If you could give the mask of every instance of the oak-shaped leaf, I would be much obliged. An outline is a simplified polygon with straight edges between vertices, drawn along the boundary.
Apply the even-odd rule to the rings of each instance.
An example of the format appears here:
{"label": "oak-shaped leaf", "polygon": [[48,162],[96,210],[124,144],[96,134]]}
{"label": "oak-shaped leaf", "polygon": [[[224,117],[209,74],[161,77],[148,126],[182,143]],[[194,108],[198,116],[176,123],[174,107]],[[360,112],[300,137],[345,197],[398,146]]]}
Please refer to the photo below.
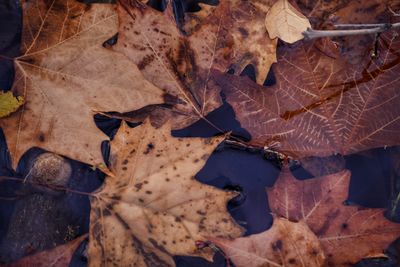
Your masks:
{"label": "oak-shaped leaf", "polygon": [[301,221],[295,223],[283,218],[275,218],[272,227],[268,230],[261,233],[252,235],[248,237],[243,237],[232,240],[227,240],[216,238],[210,238],[210,240],[221,248],[224,252],[233,262],[238,267],[244,267],[248,266],[257,267],[272,267],[297,266],[318,267],[323,266],[325,260],[325,256],[322,250],[318,239],[305,223]]}
{"label": "oak-shaped leaf", "polygon": [[21,155],[30,148],[35,146],[94,165],[103,163],[100,147],[101,141],[108,137],[96,128],[93,118],[96,111],[116,111],[123,112],[137,109],[150,104],[163,103],[162,91],[144,79],[137,67],[123,55],[102,47],[103,42],[114,35],[118,29],[118,22],[115,5],[96,4],[86,5],[74,0],[34,0],[32,1],[22,1],[23,15],[23,23],[21,55],[14,60],[16,72],[16,76],[12,90],[14,94],[24,97],[25,104],[19,111],[0,121],[0,125],[4,130],[15,167]]}
{"label": "oak-shaped leaf", "polygon": [[291,45],[284,45],[278,49],[278,62],[273,68],[277,83],[269,88],[259,86],[245,77],[238,77],[214,71],[214,78],[223,89],[242,126],[248,130],[252,136],[251,144],[267,146],[296,157],[315,156],[326,156],[338,153],[345,155],[377,147],[400,145],[400,80],[398,76],[400,69],[400,60],[396,51],[400,49],[400,38],[397,32],[386,32],[379,40],[379,55],[372,58],[366,55],[363,62],[357,65],[349,64],[345,57],[332,58],[321,52],[310,43],[302,42]]}
{"label": "oak-shaped leaf", "polygon": [[178,26],[174,16],[173,5],[169,2],[165,11],[161,12],[138,1],[121,0],[117,3],[120,23],[118,41],[114,49],[128,56],[139,68],[147,79],[169,94],[179,98],[174,101],[176,113],[173,117],[173,129],[183,128],[204,117],[210,112],[221,105],[220,91],[209,78],[211,68],[216,68],[222,71],[233,70],[238,74],[249,64],[254,64],[258,82],[262,84],[272,63],[276,61],[276,41],[269,38],[264,25],[265,14],[271,5],[270,1],[222,1],[216,6],[201,5],[202,9],[198,12],[190,14],[186,13],[183,25]]}
{"label": "oak-shaped leaf", "polygon": [[348,170],[322,177],[301,181],[294,178],[289,171],[284,171],[273,187],[267,190],[269,203],[272,212],[278,216],[284,217],[292,221],[304,221],[318,238],[325,254],[328,266],[351,266],[363,258],[383,254],[385,248],[400,235],[400,224],[391,222],[384,217],[384,209],[371,209],[354,206],[347,206],[343,204],[347,198],[351,174]]}
{"label": "oak-shaped leaf", "polygon": [[20,267],[35,266],[58,267],[66,267],[70,266],[70,262],[76,250],[84,239],[87,238],[87,234],[79,237],[65,244],[57,246],[51,249],[36,253],[25,257],[13,263],[7,264],[2,267]]}
{"label": "oak-shaped leaf", "polygon": [[106,178],[104,185],[91,199],[91,213],[89,255],[89,266],[100,266],[113,265],[120,266],[174,266],[172,255],[202,256],[210,260],[213,252],[207,249],[201,250],[196,247],[196,241],[203,241],[209,236],[232,238],[240,235],[243,231],[232,219],[226,209],[227,203],[235,194],[202,184],[194,179],[194,175],[201,169],[212,152],[224,137],[204,138],[174,138],[170,135],[171,127],[170,122],[156,130],[147,119],[143,124],[135,128],[130,128],[124,123],[111,143],[110,168],[115,176]]}

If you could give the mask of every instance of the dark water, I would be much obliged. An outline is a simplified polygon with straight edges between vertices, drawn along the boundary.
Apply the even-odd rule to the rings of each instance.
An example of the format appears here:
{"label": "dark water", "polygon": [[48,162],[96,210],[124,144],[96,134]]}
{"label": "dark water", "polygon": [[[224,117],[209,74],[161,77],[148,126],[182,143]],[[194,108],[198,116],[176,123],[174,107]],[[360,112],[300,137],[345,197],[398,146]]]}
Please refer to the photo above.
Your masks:
{"label": "dark water", "polygon": [[[87,197],[70,193],[53,195],[32,186],[13,181],[2,181],[0,187],[0,263],[11,262],[30,253],[40,251],[67,242],[66,237],[70,239],[88,232],[90,204]],[[213,153],[204,167],[196,176],[199,181],[220,188],[240,192],[239,196],[229,202],[228,209],[237,222],[246,229],[246,235],[259,233],[269,228],[272,223],[265,188],[273,185],[280,172],[279,162],[274,159],[267,159],[261,150],[233,147],[227,144],[222,144]],[[343,157],[339,155],[336,156],[352,174],[347,204],[358,204],[366,207],[387,209],[387,217],[394,221],[400,221],[400,208],[393,209],[393,201],[400,190],[398,159],[399,147],[375,149]],[[16,0],[1,0],[0,5],[0,54],[13,57],[18,55],[20,39],[22,17]],[[80,191],[91,192],[101,185],[104,175],[84,164],[69,159],[73,168],[73,174],[67,187]],[[12,170],[4,135],[0,131],[0,176],[7,176],[21,178],[25,176],[33,160],[44,151],[37,148],[30,149],[21,159],[16,170]],[[209,120],[225,131],[232,131],[234,136],[246,140],[251,138],[248,132],[241,127],[228,103],[208,115]],[[184,129],[173,131],[174,136],[186,137],[193,136],[204,137],[217,135],[219,133],[202,120]],[[386,260],[378,259],[361,261],[355,266],[399,266],[399,242],[395,242],[386,250],[390,258]],[[199,258],[175,256],[176,266],[226,266],[224,256],[216,253],[214,264]],[[0,88],[7,90],[11,88],[14,76],[12,62],[0,58]],[[99,128],[112,138],[120,124],[120,120],[97,115],[93,118]],[[175,1],[175,10],[179,24],[185,11],[195,11],[199,9],[197,3],[206,1]],[[291,170],[297,179],[309,179],[314,177],[299,164],[292,164]],[[83,254],[85,242],[76,251],[70,266],[86,266],[86,260]],[[255,80],[254,68],[248,65],[241,75],[246,75]],[[266,89],[275,83],[275,76],[270,72],[264,84]],[[101,147],[106,162],[109,151],[108,141],[104,141]],[[151,1],[156,8],[162,10],[165,6],[164,1]],[[325,159],[311,159],[323,163]],[[208,1],[216,5],[219,1]]]}

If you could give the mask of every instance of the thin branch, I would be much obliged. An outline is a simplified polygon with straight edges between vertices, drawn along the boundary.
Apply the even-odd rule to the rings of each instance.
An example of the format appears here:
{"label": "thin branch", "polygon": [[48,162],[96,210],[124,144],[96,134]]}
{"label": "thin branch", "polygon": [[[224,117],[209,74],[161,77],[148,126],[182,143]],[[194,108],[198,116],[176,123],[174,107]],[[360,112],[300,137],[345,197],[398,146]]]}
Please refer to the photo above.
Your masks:
{"label": "thin branch", "polygon": [[382,27],[382,24],[378,24],[380,23],[376,24],[338,24],[332,25],[336,28],[349,28],[358,29],[371,28]]}
{"label": "thin branch", "polygon": [[[391,30],[400,29],[400,23],[395,23],[393,24],[353,24],[353,28],[357,28],[358,29],[340,30],[315,30],[308,28],[303,34],[306,40],[316,39],[317,38],[330,37],[347,36],[356,35],[373,34],[380,33]],[[351,24],[338,24],[342,27],[345,27],[349,28]],[[380,25],[374,27],[369,25]]]}

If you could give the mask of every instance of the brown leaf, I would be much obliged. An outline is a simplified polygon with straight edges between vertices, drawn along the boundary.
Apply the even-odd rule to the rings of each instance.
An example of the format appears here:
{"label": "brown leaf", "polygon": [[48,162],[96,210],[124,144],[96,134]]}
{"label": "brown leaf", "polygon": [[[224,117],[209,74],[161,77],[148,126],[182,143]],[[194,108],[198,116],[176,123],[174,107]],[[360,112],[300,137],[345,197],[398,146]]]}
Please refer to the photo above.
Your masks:
{"label": "brown leaf", "polygon": [[248,130],[252,136],[252,144],[262,146],[271,146],[275,149],[296,157],[313,156],[327,156],[335,153],[348,154],[376,147],[399,145],[400,123],[400,80],[397,75],[400,71],[399,56],[397,52],[400,48],[400,40],[397,32],[387,32],[381,36],[379,57],[373,58],[365,57],[362,64],[355,65],[349,64],[342,56],[336,59],[327,56],[307,42],[281,47],[278,52],[278,63],[273,68],[277,83],[270,88],[266,89],[253,83],[245,77],[236,77],[214,71],[215,80],[222,87],[242,126]]}
{"label": "brown leaf", "polygon": [[288,43],[293,43],[300,40],[305,37],[301,34],[308,29],[306,28],[311,28],[310,23],[307,18],[286,0],[278,0],[271,8],[268,12],[265,19],[265,25],[269,34],[270,38],[279,38],[284,41]]}
{"label": "brown leaf", "polygon": [[71,259],[75,251],[84,239],[87,238],[87,234],[84,235],[79,237],[63,245],[60,245],[49,250],[44,251],[31,255],[25,257],[13,263],[2,266],[4,267],[40,267],[44,266],[49,267],[69,267]]}
{"label": "brown leaf", "polygon": [[364,257],[381,254],[386,247],[400,235],[400,224],[393,223],[383,217],[383,209],[368,209],[355,206],[346,206],[342,204],[347,198],[350,179],[350,171],[344,171],[331,175],[302,181],[296,180],[287,169],[281,175],[274,187],[267,189],[270,208],[273,213],[293,221],[303,221],[317,235],[327,259],[328,266],[351,266]]}
{"label": "brown leaf", "polygon": [[221,1],[217,7],[207,7],[203,4],[201,12],[186,15],[186,22],[181,29],[177,26],[174,17],[172,4],[168,4],[167,9],[163,12],[158,11],[136,0],[132,1],[124,0],[119,2],[118,10],[120,21],[119,37],[114,49],[128,56],[139,68],[147,79],[166,92],[180,99],[176,104],[178,115],[173,117],[173,129],[182,128],[201,118],[222,104],[218,89],[209,78],[210,68],[216,68],[222,71],[232,68],[238,75],[247,64],[253,64],[256,68],[258,83],[263,83],[271,64],[276,60],[275,50],[277,42],[270,40],[263,24],[266,12],[270,5],[269,1]]}
{"label": "brown leaf", "polygon": [[25,106],[8,118],[1,120],[0,125],[5,132],[9,149],[13,157],[13,163],[15,167],[21,155],[28,149],[35,146],[94,165],[103,163],[100,147],[101,141],[108,138],[95,126],[93,116],[96,111],[113,111],[124,112],[140,108],[149,104],[163,103],[162,91],[145,80],[135,65],[123,55],[103,48],[102,43],[117,32],[117,16],[114,5],[95,4],[87,5],[76,1],[50,0],[23,1],[23,16],[22,55],[15,59],[16,77],[13,88],[14,95],[22,95],[26,102]]}
{"label": "brown leaf", "polygon": [[172,255],[202,256],[210,260],[212,255],[211,251],[197,249],[195,242],[209,236],[230,238],[239,236],[243,230],[232,219],[226,209],[227,201],[235,195],[198,182],[193,177],[203,166],[209,156],[224,137],[217,137],[208,139],[194,138],[174,138],[170,135],[171,127],[169,123],[156,130],[147,119],[144,124],[132,129],[123,124],[111,144],[110,167],[116,177],[107,177],[104,185],[91,200],[91,222],[90,227],[89,266],[103,266],[108,265],[127,266],[134,263],[138,266],[174,266]]}
{"label": "brown leaf", "polygon": [[255,267],[305,266],[310,267],[324,266],[325,258],[324,254],[321,249],[320,244],[317,238],[304,222],[291,222],[283,218],[275,218],[272,227],[268,230],[261,233],[245,237],[229,240],[210,238],[210,240],[221,248],[224,252],[233,262],[238,267],[246,267],[248,266]]}

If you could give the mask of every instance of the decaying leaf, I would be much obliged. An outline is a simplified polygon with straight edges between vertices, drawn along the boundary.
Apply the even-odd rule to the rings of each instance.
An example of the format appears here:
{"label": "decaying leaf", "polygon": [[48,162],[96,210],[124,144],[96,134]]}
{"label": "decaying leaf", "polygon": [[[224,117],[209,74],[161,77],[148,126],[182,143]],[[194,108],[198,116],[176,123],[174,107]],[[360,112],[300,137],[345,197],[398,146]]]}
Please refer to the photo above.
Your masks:
{"label": "decaying leaf", "polygon": [[123,55],[103,48],[102,43],[117,32],[117,15],[114,5],[104,5],[98,4],[86,5],[74,0],[67,1],[61,0],[36,0],[23,2],[23,13],[22,55],[15,59],[16,77],[13,88],[14,95],[22,95],[27,103],[19,111],[0,121],[0,125],[5,132],[9,149],[13,157],[13,163],[15,167],[21,155],[28,149],[35,146],[94,165],[103,162],[100,149],[100,142],[107,138],[95,125],[93,116],[96,111],[115,111],[124,112],[140,108],[149,104],[163,103],[162,91],[145,80],[135,65]]}
{"label": "decaying leaf", "polygon": [[380,55],[374,58],[365,57],[362,64],[350,65],[344,57],[333,58],[322,53],[310,43],[300,43],[289,46],[282,46],[278,51],[278,62],[273,69],[277,81],[275,85],[267,89],[257,85],[245,77],[240,77],[214,72],[215,79],[227,95],[228,102],[232,105],[242,126],[248,130],[252,136],[252,144],[262,146],[274,146],[275,149],[296,157],[313,156],[325,156],[337,153],[348,154],[376,147],[399,145],[400,123],[400,80],[398,76],[400,69],[400,61],[396,51],[400,49],[400,38],[397,32],[388,32],[381,35],[379,42]]}
{"label": "decaying leaf", "polygon": [[120,24],[118,41],[114,49],[128,56],[139,68],[147,79],[169,94],[178,97],[176,105],[177,115],[173,117],[173,129],[182,128],[201,118],[222,104],[218,89],[209,78],[211,68],[216,68],[222,71],[232,68],[238,75],[247,64],[253,64],[256,69],[257,77],[259,84],[263,82],[272,63],[276,61],[276,40],[270,40],[263,24],[266,12],[270,5],[269,1],[221,1],[217,7],[205,8],[200,12],[186,15],[186,22],[182,27],[178,27],[174,17],[172,3],[168,4],[167,9],[163,12],[158,11],[136,0],[132,1],[121,0],[118,6]]}
{"label": "decaying leaf", "polygon": [[268,12],[265,19],[265,25],[267,29],[269,35],[271,39],[277,38],[277,37],[288,43],[293,43],[300,40],[305,37],[301,34],[308,29],[306,28],[311,28],[310,23],[306,17],[288,2],[288,0],[278,0],[271,8]]}
{"label": "decaying leaf", "polygon": [[115,265],[120,266],[175,266],[171,255],[182,255],[201,256],[211,260],[212,251],[196,249],[195,241],[205,240],[205,236],[223,237],[230,238],[239,236],[243,230],[232,219],[226,209],[227,201],[235,195],[200,183],[194,179],[194,175],[200,170],[211,153],[224,137],[217,137],[209,139],[193,138],[174,138],[170,135],[171,127],[169,123],[158,129],[153,128],[147,119],[144,124],[132,129],[123,124],[111,144],[110,168],[116,177],[107,177],[104,185],[91,200],[91,216],[89,254],[89,266]]}
{"label": "decaying leaf", "polygon": [[57,246],[52,249],[37,253],[23,258],[13,263],[2,266],[5,267],[27,267],[31,266],[62,267],[66,267],[70,266],[70,262],[73,255],[75,251],[84,239],[87,238],[87,234],[75,239],[63,245]]}
{"label": "decaying leaf", "polygon": [[295,266],[320,267],[324,265],[325,257],[317,237],[313,233],[304,222],[291,222],[283,218],[275,218],[272,227],[268,230],[261,233],[252,235],[248,237],[238,238],[231,241],[222,239],[212,238],[210,240],[221,248],[224,252],[233,262],[238,267],[272,267]]}
{"label": "decaying leaf", "polygon": [[19,107],[23,105],[24,101],[24,98],[20,96],[15,97],[12,93],[13,92],[4,92],[0,90],[0,118],[2,118],[8,116],[12,113],[16,111]]}
{"label": "decaying leaf", "polygon": [[293,221],[301,221],[307,224],[318,238],[325,255],[328,266],[351,266],[363,258],[376,255],[381,255],[386,247],[400,235],[400,225],[387,220],[383,215],[383,209],[370,209],[354,206],[346,206],[342,203],[347,199],[350,177],[350,171],[345,171],[318,178],[301,181],[295,179],[289,171],[284,171],[273,187],[267,190],[269,203],[272,212],[277,215]]}

